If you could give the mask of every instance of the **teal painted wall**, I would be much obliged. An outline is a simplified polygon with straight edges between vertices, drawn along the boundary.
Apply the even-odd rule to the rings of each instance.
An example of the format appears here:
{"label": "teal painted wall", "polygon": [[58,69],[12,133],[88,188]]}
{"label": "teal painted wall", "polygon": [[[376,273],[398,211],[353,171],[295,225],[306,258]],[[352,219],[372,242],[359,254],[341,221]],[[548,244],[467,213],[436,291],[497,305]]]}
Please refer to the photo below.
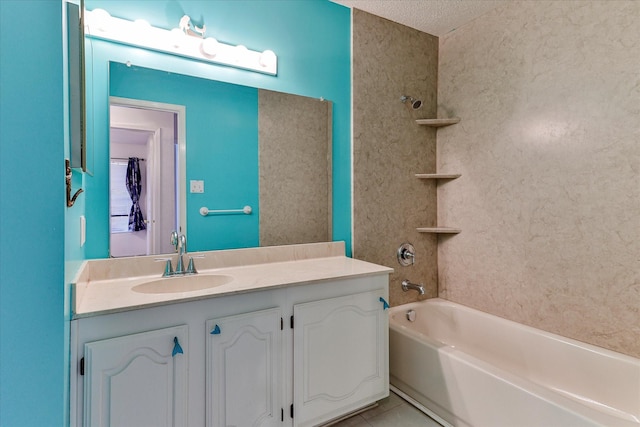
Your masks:
{"label": "teal painted wall", "polygon": [[168,1],[152,0],[141,2],[110,0],[87,0],[86,9],[102,7],[115,16],[128,19],[144,18],[153,25],[173,29],[184,14],[189,14],[197,24],[205,23],[209,33],[222,42],[241,44],[256,50],[272,49],[277,53],[279,61],[277,77],[221,66],[217,66],[92,39],[87,50],[91,65],[88,71],[89,93],[93,114],[89,119],[88,127],[95,151],[93,166],[94,176],[86,176],[87,243],[85,253],[86,258],[99,258],[108,256],[103,243],[108,240],[108,228],[93,219],[102,216],[109,205],[103,177],[107,174],[107,163],[103,154],[108,140],[106,121],[108,98],[107,85],[110,61],[125,63],[129,61],[136,66],[159,69],[226,82],[325,99],[333,101],[334,124],[333,129],[333,240],[344,240],[347,245],[347,254],[351,254],[351,208],[350,13],[349,9],[325,0],[215,1]]}
{"label": "teal painted wall", "polygon": [[[112,62],[110,69],[110,95],[186,106],[186,143],[187,185],[191,179],[205,181],[205,194],[187,193],[187,232],[188,250],[193,251],[250,247],[259,246],[259,188],[258,165],[258,90],[254,88],[137,67]],[[253,206],[253,215],[219,215],[204,217],[199,214],[200,207],[205,206],[211,209],[232,209],[241,208],[246,205]],[[109,221],[104,215],[96,220]],[[108,240],[103,242],[107,251]]]}
{"label": "teal painted wall", "polygon": [[[91,199],[93,176],[73,173],[74,190],[80,187],[86,189],[72,209],[65,208],[63,158],[67,156],[63,43],[62,4],[56,0],[0,0],[0,263],[0,425],[4,427],[68,425],[68,331],[69,309],[68,285],[83,259],[88,258],[90,241],[82,248],[79,243],[79,217],[84,214],[88,219],[96,199]],[[197,75],[223,81],[333,100],[334,106],[334,237],[350,244],[350,15],[348,9],[324,0],[284,1],[88,1],[87,8],[92,9],[101,5],[117,16],[147,19],[154,24],[167,28],[174,27],[183,13],[207,19],[206,24],[220,41],[246,45],[253,49],[272,48],[279,56],[280,66],[278,78],[228,68],[178,63],[165,57],[160,62],[172,66],[174,72],[195,71]],[[16,19],[25,17],[34,31],[16,30]],[[96,73],[106,78],[108,74],[108,60],[99,64]],[[155,66],[158,58],[151,58],[148,66]]]}
{"label": "teal painted wall", "polygon": [[[65,363],[68,352],[68,342],[65,336],[64,236],[65,218],[64,169],[64,113],[62,6],[60,1],[22,1],[2,0],[0,4],[0,298],[0,425],[4,427],[19,427],[64,425],[68,403],[66,398],[67,382]],[[23,31],[26,22],[31,31]]]}

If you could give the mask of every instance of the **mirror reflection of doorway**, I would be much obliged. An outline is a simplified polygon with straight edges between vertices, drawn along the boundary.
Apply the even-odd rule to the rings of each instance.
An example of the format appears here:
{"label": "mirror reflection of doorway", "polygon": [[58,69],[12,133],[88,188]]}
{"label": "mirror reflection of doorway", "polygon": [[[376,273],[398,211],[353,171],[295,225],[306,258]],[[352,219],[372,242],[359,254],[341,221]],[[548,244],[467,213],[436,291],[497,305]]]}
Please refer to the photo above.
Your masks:
{"label": "mirror reflection of doorway", "polygon": [[[179,113],[165,109],[155,109],[145,101],[127,100],[112,98],[110,108],[110,257],[119,257],[170,253],[174,250],[170,244],[169,237],[172,230],[180,230],[180,209],[176,209],[182,199],[180,192],[180,154],[178,132]],[[139,166],[140,186],[140,193],[127,186],[127,174],[131,179],[132,165],[130,159]],[[137,199],[143,225],[134,223],[130,217],[134,199]]]}

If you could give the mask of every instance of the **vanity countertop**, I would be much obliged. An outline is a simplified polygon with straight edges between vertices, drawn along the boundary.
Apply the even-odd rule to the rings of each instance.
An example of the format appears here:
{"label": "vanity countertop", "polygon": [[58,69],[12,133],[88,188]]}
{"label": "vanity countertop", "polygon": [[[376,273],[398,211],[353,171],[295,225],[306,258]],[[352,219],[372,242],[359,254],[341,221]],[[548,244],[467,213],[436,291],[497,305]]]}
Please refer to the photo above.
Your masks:
{"label": "vanity countertop", "polygon": [[[344,256],[344,244],[340,242],[327,243],[193,253],[188,256],[203,257],[194,259],[199,275],[224,275],[233,278],[230,282],[210,288],[188,292],[158,293],[138,293],[131,289],[137,285],[161,278],[163,264],[155,261],[160,257],[139,257],[135,258],[86,261],[79,271],[73,286],[73,319],[169,304],[304,284],[317,283],[340,279],[392,273],[393,269]],[[164,278],[169,282],[175,278]]]}

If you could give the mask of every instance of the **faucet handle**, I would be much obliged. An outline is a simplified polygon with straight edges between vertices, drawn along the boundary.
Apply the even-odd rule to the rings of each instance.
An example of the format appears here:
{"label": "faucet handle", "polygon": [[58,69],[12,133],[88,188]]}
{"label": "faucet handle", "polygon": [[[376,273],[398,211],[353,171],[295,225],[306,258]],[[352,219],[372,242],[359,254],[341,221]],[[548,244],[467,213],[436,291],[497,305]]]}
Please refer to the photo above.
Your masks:
{"label": "faucet handle", "polygon": [[198,273],[195,267],[193,257],[189,257],[188,268],[187,266],[186,274],[196,274]]}
{"label": "faucet handle", "polygon": [[153,261],[158,262],[166,262],[164,272],[162,276],[167,277],[173,275],[174,273],[172,265],[171,258],[157,258]]}
{"label": "faucet handle", "polygon": [[410,242],[403,243],[398,249],[396,253],[399,264],[403,266],[412,266],[415,262],[415,248]]}
{"label": "faucet handle", "polygon": [[189,257],[188,268],[187,266],[186,274],[197,274],[198,272],[195,267],[194,260],[194,258],[204,258],[204,255],[195,255]]}

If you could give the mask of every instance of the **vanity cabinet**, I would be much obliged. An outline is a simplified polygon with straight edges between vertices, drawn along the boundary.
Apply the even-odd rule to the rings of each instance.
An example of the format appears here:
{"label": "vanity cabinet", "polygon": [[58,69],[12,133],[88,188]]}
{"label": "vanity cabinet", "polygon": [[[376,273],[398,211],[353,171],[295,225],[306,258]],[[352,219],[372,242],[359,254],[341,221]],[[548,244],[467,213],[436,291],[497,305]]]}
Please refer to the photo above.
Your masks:
{"label": "vanity cabinet", "polygon": [[266,310],[209,320],[205,328],[208,332],[206,352],[206,393],[207,399],[206,412],[207,426],[281,426],[283,417],[282,368],[282,313],[279,307]]}
{"label": "vanity cabinet", "polygon": [[[79,367],[71,379],[72,426],[114,426],[131,425],[220,427],[237,426],[317,426],[366,406],[388,396],[388,319],[384,301],[388,299],[388,273],[214,297],[76,319],[71,326],[72,350],[71,363],[80,367],[84,358],[84,376]],[[184,353],[173,354],[176,339]]]}
{"label": "vanity cabinet", "polygon": [[187,348],[188,336],[187,325],[85,343],[84,347],[85,405],[84,424],[91,426],[129,426],[133,427],[148,426],[181,426],[187,424],[187,396],[188,364],[184,354]]}
{"label": "vanity cabinet", "polygon": [[389,385],[385,363],[386,359],[385,331],[387,327],[387,316],[380,304],[380,298],[386,298],[383,289],[374,291],[294,305],[294,403],[296,426],[311,426],[337,417],[366,405],[372,393],[381,395]]}

